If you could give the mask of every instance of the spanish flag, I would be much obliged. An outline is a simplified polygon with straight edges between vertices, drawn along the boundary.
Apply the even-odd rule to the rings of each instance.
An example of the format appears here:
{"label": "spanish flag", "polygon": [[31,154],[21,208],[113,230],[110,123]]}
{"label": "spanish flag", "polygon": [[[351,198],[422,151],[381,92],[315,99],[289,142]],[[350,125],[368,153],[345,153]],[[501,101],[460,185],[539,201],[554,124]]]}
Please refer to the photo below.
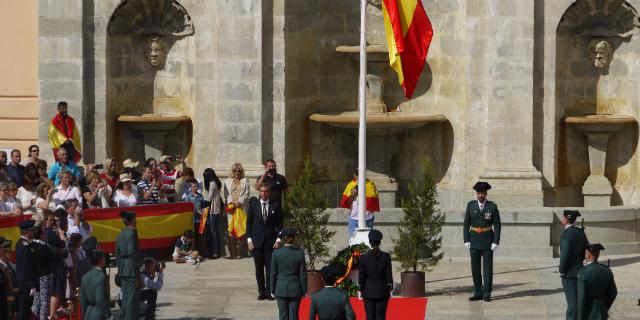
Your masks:
{"label": "spanish flag", "polygon": [[389,50],[390,67],[398,74],[399,82],[404,89],[405,95],[409,100],[412,97],[425,63],[428,51],[433,35],[433,31],[432,26],[420,0],[383,0],[382,4],[384,21]]}
{"label": "spanish flag", "polygon": [[[366,210],[373,212],[380,212],[379,195],[376,187],[374,183],[367,179],[366,182],[365,197],[366,195]],[[352,209],[349,205],[348,200],[353,189],[357,187],[358,181],[354,179],[348,183],[342,195],[340,203],[341,207],[343,208]]]}
{"label": "spanish flag", "polygon": [[53,150],[54,155],[56,162],[58,159],[57,152],[67,140],[71,140],[75,149],[74,156],[71,160],[78,163],[81,158],[81,146],[80,135],[74,120],[71,116],[67,116],[63,119],[58,112],[52,120],[48,132],[48,138]]}

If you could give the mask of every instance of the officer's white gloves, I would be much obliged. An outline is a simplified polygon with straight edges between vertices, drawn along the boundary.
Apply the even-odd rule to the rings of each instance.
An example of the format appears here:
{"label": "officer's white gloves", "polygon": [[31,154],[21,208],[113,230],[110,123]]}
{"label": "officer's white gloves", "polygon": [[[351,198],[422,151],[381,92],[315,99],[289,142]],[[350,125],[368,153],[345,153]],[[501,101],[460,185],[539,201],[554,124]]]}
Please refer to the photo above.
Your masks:
{"label": "officer's white gloves", "polygon": [[360,300],[364,299],[362,297],[362,295],[361,291],[358,291],[357,294],[358,299]]}
{"label": "officer's white gloves", "polygon": [[497,249],[498,245],[499,244],[492,243],[491,245],[491,249],[492,251]]}
{"label": "officer's white gloves", "polygon": [[470,249],[470,245],[471,246],[470,242],[465,242],[464,245],[467,249]]}
{"label": "officer's white gloves", "polygon": [[36,296],[35,295],[37,291],[36,288],[31,288],[30,290],[30,294],[28,295],[32,296]]}

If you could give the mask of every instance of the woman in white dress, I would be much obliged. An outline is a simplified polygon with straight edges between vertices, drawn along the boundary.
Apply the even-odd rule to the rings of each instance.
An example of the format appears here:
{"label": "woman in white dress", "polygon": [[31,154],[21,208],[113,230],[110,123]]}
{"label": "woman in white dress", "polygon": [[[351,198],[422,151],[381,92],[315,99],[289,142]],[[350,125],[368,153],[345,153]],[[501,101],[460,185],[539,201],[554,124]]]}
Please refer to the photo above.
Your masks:
{"label": "woman in white dress", "polygon": [[77,199],[80,206],[83,204],[83,199],[79,189],[75,186],[71,185],[72,177],[71,172],[65,170],[60,173],[60,183],[55,189],[53,196],[53,201],[56,207],[63,205],[64,201],[70,199]]}
{"label": "woman in white dress", "polygon": [[226,199],[226,210],[228,214],[229,250],[229,258],[234,259],[241,258],[240,253],[240,247],[245,236],[246,230],[246,211],[250,194],[250,187],[248,179],[244,177],[244,169],[240,163],[234,163],[231,169],[231,177],[225,180],[224,185],[224,194],[223,199]]}
{"label": "woman in white dress", "polygon": [[137,195],[135,191],[132,187],[132,179],[130,175],[126,173],[120,175],[119,179],[120,181],[118,188],[114,193],[113,200],[117,207],[126,207],[135,206],[137,203]]}

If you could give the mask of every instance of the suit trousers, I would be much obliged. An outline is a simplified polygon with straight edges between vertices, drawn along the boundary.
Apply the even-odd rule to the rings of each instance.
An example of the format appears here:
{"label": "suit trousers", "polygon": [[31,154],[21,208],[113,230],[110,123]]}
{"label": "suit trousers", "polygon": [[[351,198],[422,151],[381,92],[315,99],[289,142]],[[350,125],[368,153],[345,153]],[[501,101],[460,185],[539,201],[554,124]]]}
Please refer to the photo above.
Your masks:
{"label": "suit trousers", "polygon": [[[483,250],[474,249],[470,249],[471,265],[474,288],[474,296],[479,297],[481,296],[486,298],[491,297],[493,270],[493,251],[489,249]],[[481,258],[482,260],[482,271],[481,268]]]}
{"label": "suit trousers", "polygon": [[17,310],[16,313],[16,320],[29,320],[31,316],[31,309],[33,302],[33,297],[31,296],[29,291],[25,291],[21,290],[16,295]]}
{"label": "suit trousers", "polygon": [[389,299],[369,299],[365,298],[364,303],[365,311],[367,320],[386,320],[386,314],[388,302]]}
{"label": "suit trousers", "polygon": [[571,278],[561,277],[561,280],[565,295],[567,304],[566,317],[567,320],[577,320],[577,278]]}
{"label": "suit trousers", "polygon": [[299,309],[300,305],[301,297],[276,297],[276,299],[279,311],[279,320],[298,320],[299,316]]}
{"label": "suit trousers", "polygon": [[273,245],[266,242],[263,242],[262,248],[254,248],[253,252],[253,256],[255,268],[255,275],[258,287],[258,293],[261,295],[269,295],[271,291],[269,287],[270,281],[270,277],[271,259],[273,251]]}
{"label": "suit trousers", "polygon": [[121,308],[123,320],[138,320],[139,318],[140,290],[137,287],[137,283],[135,278],[129,277],[122,277],[122,308]]}

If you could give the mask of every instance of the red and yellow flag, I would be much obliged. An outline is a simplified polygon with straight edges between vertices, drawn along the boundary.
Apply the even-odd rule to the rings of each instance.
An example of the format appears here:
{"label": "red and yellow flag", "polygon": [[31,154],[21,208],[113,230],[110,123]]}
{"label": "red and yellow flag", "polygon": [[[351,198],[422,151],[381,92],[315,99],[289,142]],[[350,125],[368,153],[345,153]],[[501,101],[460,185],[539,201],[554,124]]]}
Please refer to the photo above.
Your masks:
{"label": "red and yellow flag", "polygon": [[424,66],[429,48],[433,35],[433,31],[431,23],[424,9],[420,0],[383,0],[382,4],[384,21],[389,50],[390,67],[398,74],[399,82],[403,88],[405,93],[405,97],[410,99],[413,95],[416,86]]}
{"label": "red and yellow flag", "polygon": [[[366,182],[365,197],[366,195],[366,210],[373,212],[380,212],[379,197],[378,191],[374,183],[367,179]],[[347,200],[348,200],[353,189],[357,187],[358,181],[354,179],[348,183],[343,192],[340,204],[342,208],[351,209]]]}
{"label": "red and yellow flag", "polygon": [[58,161],[57,153],[58,149],[68,140],[72,140],[75,151],[74,154],[74,159],[69,159],[77,163],[78,163],[81,158],[81,146],[80,135],[74,120],[72,117],[68,116],[63,119],[58,112],[52,120],[48,130],[48,138],[54,153],[55,160]]}

